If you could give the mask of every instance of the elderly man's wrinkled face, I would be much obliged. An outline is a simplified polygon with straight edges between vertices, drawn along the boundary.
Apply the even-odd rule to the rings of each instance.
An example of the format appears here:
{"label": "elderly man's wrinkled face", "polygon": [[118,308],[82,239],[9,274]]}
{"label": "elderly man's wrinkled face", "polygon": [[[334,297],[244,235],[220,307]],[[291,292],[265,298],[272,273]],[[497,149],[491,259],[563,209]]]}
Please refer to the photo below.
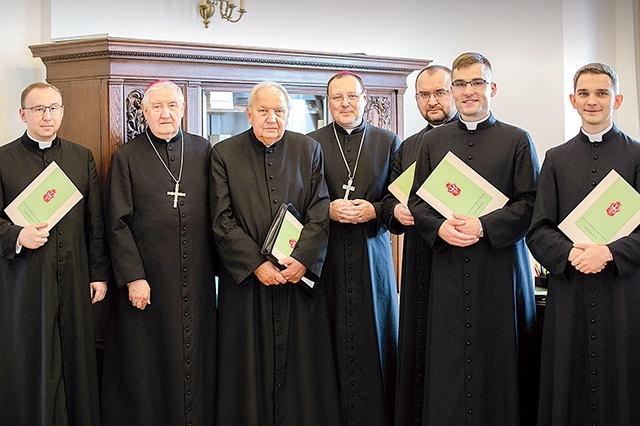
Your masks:
{"label": "elderly man's wrinkled face", "polygon": [[265,146],[269,146],[280,140],[284,134],[288,119],[289,112],[284,93],[276,88],[272,87],[263,87],[256,92],[252,105],[248,107],[246,111],[248,120],[252,127],[253,131],[256,136]]}
{"label": "elderly man's wrinkled face", "polygon": [[158,137],[166,140],[170,139],[178,133],[184,113],[184,103],[180,101],[179,97],[175,90],[168,88],[152,89],[148,94],[148,99],[143,108],[144,115],[153,134]]}

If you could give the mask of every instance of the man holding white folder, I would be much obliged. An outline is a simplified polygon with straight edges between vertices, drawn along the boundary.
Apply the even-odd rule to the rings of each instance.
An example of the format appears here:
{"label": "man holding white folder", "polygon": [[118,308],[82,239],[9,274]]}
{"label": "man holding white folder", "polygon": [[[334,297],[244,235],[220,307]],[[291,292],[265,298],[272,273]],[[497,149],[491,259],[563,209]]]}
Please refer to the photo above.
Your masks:
{"label": "man holding white folder", "polygon": [[[526,131],[499,121],[490,113],[490,101],[497,91],[489,61],[481,54],[470,52],[458,56],[452,65],[453,77],[451,88],[460,119],[456,122],[424,133],[418,153],[414,183],[408,206],[414,217],[416,229],[433,251],[427,312],[424,401],[423,424],[519,424],[534,410],[526,406],[525,390],[532,390],[524,380],[527,369],[533,369],[519,356],[526,353],[535,318],[535,303],[531,271],[524,236],[529,225],[536,191],[538,163],[533,143]],[[463,216],[459,211],[447,218],[415,193],[449,151],[454,154],[508,198],[505,206],[477,217]],[[450,194],[465,194],[468,189],[464,184]]]}
{"label": "man holding white folder", "polygon": [[[622,104],[617,75],[609,66],[599,63],[591,63],[579,69],[574,77],[574,93],[570,95],[571,103],[582,118],[581,130],[574,138],[548,151],[540,174],[539,189],[527,242],[534,256],[550,273],[542,347],[539,425],[582,424],[636,424],[640,415],[640,368],[637,363],[640,358],[640,228],[605,244],[595,244],[582,238],[571,239],[557,227],[613,169],[636,190],[640,190],[640,143],[621,132],[613,122],[612,115]],[[628,209],[630,199],[621,197],[610,200],[613,206],[594,227],[607,227],[605,222]]]}
{"label": "man holding white folder", "polygon": [[[49,83],[37,82],[30,85],[23,91],[19,113],[28,128],[22,136],[0,148],[0,306],[0,340],[3,344],[0,355],[0,423],[16,425],[39,424],[94,425],[100,422],[97,369],[91,303],[99,302],[105,297],[110,270],[97,174],[94,159],[89,149],[60,138],[57,133],[62,121],[64,108],[60,91]],[[35,223],[24,227],[14,224],[7,216],[5,208],[15,199],[54,161],[83,196],[57,223]],[[39,187],[36,199],[43,200],[51,206],[65,197],[59,182],[47,182],[53,185],[43,192]],[[38,209],[33,208],[36,218],[49,217]],[[44,207],[39,202],[30,207]]]}

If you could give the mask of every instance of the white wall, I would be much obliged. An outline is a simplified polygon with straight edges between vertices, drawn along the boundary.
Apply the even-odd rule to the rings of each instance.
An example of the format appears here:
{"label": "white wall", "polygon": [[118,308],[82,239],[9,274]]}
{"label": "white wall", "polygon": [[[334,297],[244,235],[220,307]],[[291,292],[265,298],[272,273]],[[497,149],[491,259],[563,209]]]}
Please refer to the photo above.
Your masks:
{"label": "white wall", "polygon": [[48,39],[49,24],[41,22],[41,0],[26,0],[21,2],[14,1],[3,4],[2,11],[0,29],[0,91],[0,145],[9,142],[20,136],[25,131],[24,123],[19,119],[20,97],[21,92],[28,84],[45,78],[45,70],[40,59],[33,59],[27,46],[32,44],[41,43],[45,32]]}
{"label": "white wall", "polygon": [[[18,136],[24,128],[17,115],[20,90],[32,81],[45,78],[40,60],[33,60],[27,45],[54,40],[100,34],[123,37],[336,52],[361,52],[373,55],[424,58],[448,65],[462,51],[477,51],[486,55],[492,63],[498,91],[491,108],[499,119],[527,129],[534,139],[541,159],[545,150],[560,143],[577,132],[580,120],[568,103],[571,76],[579,66],[595,60],[609,63],[620,75],[625,102],[615,119],[619,126],[634,137],[640,138],[635,60],[632,56],[635,49],[633,30],[633,0],[602,2],[595,0],[484,0],[472,3],[461,0],[439,1],[399,0],[391,3],[380,0],[368,0],[365,8],[358,2],[326,0],[317,8],[296,0],[245,0],[248,12],[238,24],[221,22],[216,12],[209,29],[205,29],[197,12],[198,0],[156,0],[152,2],[125,0],[26,0],[22,2],[11,2],[8,15],[3,15],[1,56],[0,92],[5,100],[0,106],[0,144]],[[412,98],[415,73],[409,77],[405,108],[405,137],[425,126]]]}

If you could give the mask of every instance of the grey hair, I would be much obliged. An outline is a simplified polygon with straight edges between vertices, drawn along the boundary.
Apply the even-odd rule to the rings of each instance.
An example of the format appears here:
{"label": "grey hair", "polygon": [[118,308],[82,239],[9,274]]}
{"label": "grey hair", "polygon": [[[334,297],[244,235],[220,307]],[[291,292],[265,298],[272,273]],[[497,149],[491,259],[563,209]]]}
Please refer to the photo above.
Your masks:
{"label": "grey hair", "polygon": [[171,81],[169,80],[156,80],[147,86],[147,88],[145,89],[141,104],[146,105],[148,101],[148,94],[153,91],[157,90],[168,89],[174,90],[177,94],[179,103],[184,104],[184,95],[180,87]]}
{"label": "grey hair", "polygon": [[292,110],[291,109],[291,100],[289,95],[285,87],[278,83],[273,81],[262,81],[254,86],[251,91],[249,95],[248,102],[248,107],[251,108],[255,100],[258,91],[264,88],[268,88],[278,90],[283,93],[288,111]]}

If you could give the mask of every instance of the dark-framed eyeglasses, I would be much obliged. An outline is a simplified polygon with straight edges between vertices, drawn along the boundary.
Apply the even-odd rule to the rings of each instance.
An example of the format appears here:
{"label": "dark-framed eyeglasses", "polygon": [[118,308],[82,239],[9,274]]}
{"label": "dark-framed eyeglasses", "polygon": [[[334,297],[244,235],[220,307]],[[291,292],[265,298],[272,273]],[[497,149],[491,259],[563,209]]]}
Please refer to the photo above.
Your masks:
{"label": "dark-framed eyeglasses", "polygon": [[437,99],[443,99],[451,92],[448,90],[442,89],[434,92],[427,92],[421,91],[416,93],[416,97],[421,99],[424,100],[428,100],[433,96]]}
{"label": "dark-framed eyeglasses", "polygon": [[479,79],[474,79],[470,81],[459,80],[455,80],[452,84],[452,88],[455,90],[464,90],[469,84],[473,90],[483,90],[486,85],[491,82],[481,78],[477,78]]}
{"label": "dark-framed eyeglasses", "polygon": [[23,107],[22,110],[30,110],[34,116],[43,116],[48,108],[52,116],[56,116],[62,114],[63,110],[63,105],[57,104],[52,104],[48,106],[41,105],[37,105],[32,107]]}

